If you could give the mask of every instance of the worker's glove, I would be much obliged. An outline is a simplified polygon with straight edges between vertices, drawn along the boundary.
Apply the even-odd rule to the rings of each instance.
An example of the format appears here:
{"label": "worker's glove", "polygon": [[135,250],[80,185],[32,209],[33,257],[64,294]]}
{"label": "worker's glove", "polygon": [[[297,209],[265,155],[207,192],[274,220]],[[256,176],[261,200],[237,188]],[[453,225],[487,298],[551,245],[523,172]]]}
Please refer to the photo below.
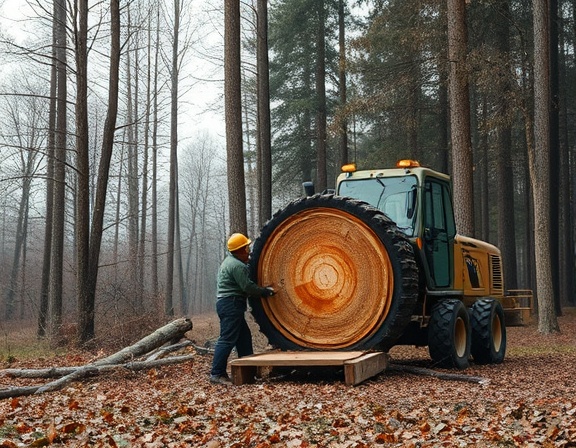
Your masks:
{"label": "worker's glove", "polygon": [[269,286],[265,288],[266,290],[265,297],[270,297],[276,294],[276,291],[271,287]]}

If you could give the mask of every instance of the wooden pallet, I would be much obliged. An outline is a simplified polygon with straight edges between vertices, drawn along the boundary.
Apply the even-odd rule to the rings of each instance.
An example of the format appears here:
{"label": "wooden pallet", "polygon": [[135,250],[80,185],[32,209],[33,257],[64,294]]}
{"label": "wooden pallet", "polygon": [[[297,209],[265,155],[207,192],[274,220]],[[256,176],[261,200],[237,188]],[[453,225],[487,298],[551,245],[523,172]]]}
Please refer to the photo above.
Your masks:
{"label": "wooden pallet", "polygon": [[282,366],[296,367],[313,366],[343,366],[346,385],[356,385],[386,369],[388,362],[388,355],[383,352],[364,352],[360,351],[338,352],[301,352],[269,352],[236,359],[231,361],[232,383],[238,385],[253,383],[257,372],[259,368]]}

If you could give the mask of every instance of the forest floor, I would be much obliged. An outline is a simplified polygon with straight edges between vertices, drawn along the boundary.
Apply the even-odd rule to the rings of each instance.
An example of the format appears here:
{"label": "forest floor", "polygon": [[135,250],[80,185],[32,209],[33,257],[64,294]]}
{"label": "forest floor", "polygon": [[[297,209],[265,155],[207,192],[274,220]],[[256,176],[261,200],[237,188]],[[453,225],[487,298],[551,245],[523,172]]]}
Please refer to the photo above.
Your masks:
{"label": "forest floor", "polygon": [[[344,385],[342,372],[335,369],[311,372],[300,370],[282,376],[269,376],[252,385],[232,386],[213,385],[208,380],[212,356],[196,354],[193,361],[142,372],[118,371],[77,382],[57,392],[0,400],[0,447],[32,446],[121,447],[368,447],[376,446],[399,447],[576,447],[576,309],[566,309],[559,321],[562,333],[544,336],[538,333],[535,325],[508,328],[508,349],[505,361],[499,365],[475,365],[456,373],[485,378],[486,382],[477,384],[388,371],[353,387]],[[0,368],[30,368],[85,364],[96,354],[73,351],[43,357],[20,355],[14,349],[8,358],[0,340]],[[390,352],[393,363],[435,369],[425,348],[395,347]],[[200,345],[215,339],[219,323],[214,315],[191,317],[195,327],[186,335]],[[39,381],[0,377],[0,389],[37,383]],[[254,329],[256,351],[265,349],[265,339]]]}

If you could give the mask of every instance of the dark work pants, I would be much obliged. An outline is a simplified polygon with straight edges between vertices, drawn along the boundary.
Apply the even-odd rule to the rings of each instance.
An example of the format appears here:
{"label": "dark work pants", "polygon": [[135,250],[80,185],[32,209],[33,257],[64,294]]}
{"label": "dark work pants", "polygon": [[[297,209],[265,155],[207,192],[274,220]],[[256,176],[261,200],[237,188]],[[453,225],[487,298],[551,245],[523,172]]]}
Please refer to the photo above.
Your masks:
{"label": "dark work pants", "polygon": [[247,308],[246,298],[233,298],[228,297],[218,299],[216,304],[216,308],[220,321],[220,335],[215,347],[213,362],[211,371],[211,375],[220,376],[226,374],[227,362],[232,349],[236,347],[239,358],[253,354],[251,333],[249,328],[245,319],[245,312]]}

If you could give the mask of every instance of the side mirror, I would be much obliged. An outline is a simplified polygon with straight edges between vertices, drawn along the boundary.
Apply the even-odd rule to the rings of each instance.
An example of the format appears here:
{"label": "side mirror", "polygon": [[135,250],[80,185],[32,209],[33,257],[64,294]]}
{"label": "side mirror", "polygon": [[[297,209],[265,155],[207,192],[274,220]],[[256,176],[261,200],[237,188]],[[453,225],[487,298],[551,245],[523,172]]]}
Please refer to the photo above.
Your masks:
{"label": "side mirror", "polygon": [[302,183],[303,186],[305,195],[308,196],[312,196],[315,194],[315,190],[314,185],[312,181],[307,181]]}

